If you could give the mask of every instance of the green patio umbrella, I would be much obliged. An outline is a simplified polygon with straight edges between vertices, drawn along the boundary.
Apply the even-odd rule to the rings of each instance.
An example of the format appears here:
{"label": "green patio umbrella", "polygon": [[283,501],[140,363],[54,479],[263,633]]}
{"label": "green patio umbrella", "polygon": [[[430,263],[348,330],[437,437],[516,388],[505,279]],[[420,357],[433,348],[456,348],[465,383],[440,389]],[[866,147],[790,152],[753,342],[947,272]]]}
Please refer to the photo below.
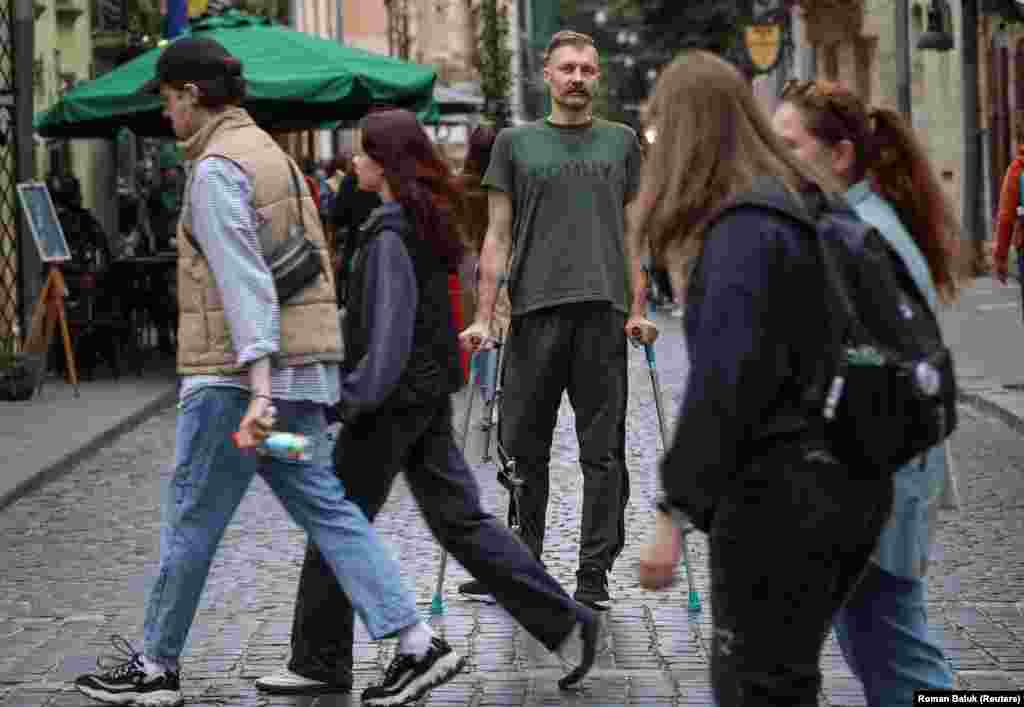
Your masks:
{"label": "green patio umbrella", "polygon": [[[435,121],[439,110],[432,96],[437,73],[432,68],[349,47],[276,24],[269,20],[232,10],[224,14],[192,21],[191,35],[213,38],[242,61],[248,92],[245,106],[261,126],[268,130],[286,131],[325,127],[342,120],[356,120],[364,116],[372,104],[389,104],[413,110],[426,122]],[[143,84],[155,75],[155,66],[162,49],[158,48],[148,51],[108,73],[73,88],[60,101],[35,117],[35,129],[44,138],[110,138],[124,126],[141,136],[171,136],[170,125],[161,115],[159,98],[138,93]]]}

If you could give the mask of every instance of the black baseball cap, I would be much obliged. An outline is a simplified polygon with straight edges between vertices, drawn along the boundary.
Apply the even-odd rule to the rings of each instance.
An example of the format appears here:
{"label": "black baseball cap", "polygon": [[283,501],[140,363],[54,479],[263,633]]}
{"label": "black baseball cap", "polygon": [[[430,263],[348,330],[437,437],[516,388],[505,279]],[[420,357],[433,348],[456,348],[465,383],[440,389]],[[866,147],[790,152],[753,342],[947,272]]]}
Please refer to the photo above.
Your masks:
{"label": "black baseball cap", "polygon": [[215,40],[201,37],[184,37],[171,42],[164,50],[156,63],[156,76],[145,83],[141,90],[142,93],[157,94],[162,83],[217,79],[242,75],[242,63]]}

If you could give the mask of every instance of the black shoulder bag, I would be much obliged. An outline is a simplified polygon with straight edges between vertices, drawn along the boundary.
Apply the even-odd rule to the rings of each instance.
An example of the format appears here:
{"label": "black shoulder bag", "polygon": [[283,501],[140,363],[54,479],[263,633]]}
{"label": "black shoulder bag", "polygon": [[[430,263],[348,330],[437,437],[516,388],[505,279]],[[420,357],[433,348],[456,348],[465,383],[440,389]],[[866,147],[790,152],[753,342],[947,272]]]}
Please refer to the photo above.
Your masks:
{"label": "black shoulder bag", "polygon": [[[303,190],[294,166],[289,158],[285,156],[292,182],[299,219],[299,223],[289,223],[287,237],[281,242],[275,242],[271,236],[271,222],[267,221],[259,228],[258,235],[263,252],[263,257],[272,275],[280,304],[287,302],[312,283],[323,273],[322,257],[316,246],[306,238],[306,229],[302,204]],[[202,249],[192,234],[186,230],[186,234],[194,248],[202,254]]]}

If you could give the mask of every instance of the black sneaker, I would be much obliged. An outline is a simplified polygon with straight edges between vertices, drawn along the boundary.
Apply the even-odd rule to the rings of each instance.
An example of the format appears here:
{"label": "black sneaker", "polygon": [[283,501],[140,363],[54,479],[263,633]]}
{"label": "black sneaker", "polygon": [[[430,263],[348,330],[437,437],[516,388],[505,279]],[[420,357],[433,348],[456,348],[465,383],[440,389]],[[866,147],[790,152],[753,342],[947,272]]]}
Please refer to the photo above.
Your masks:
{"label": "black sneaker", "polygon": [[483,583],[477,580],[473,580],[459,585],[458,592],[462,597],[468,600],[484,602],[490,604],[495,604],[496,601],[494,597]]}
{"label": "black sneaker", "polygon": [[103,703],[152,707],[173,707],[184,703],[180,687],[179,673],[147,665],[142,656],[121,636],[113,636],[111,641],[119,653],[118,659],[128,658],[118,664],[104,665],[102,660],[96,661],[102,673],[82,675],[75,679],[75,687],[82,693]]}
{"label": "black sneaker", "polygon": [[582,568],[577,573],[577,587],[574,597],[578,602],[597,610],[603,611],[609,609],[611,605],[611,598],[608,592],[608,584],[607,573],[603,570],[592,568]]}
{"label": "black sneaker", "polygon": [[558,681],[559,688],[564,689],[574,688],[583,680],[593,667],[597,656],[598,642],[600,631],[600,623],[596,616],[591,616],[585,619],[581,619],[579,623],[582,648],[579,662],[567,675]]}
{"label": "black sneaker", "polygon": [[387,707],[410,704],[416,701],[430,690],[450,680],[465,667],[465,658],[459,657],[447,642],[435,636],[431,641],[431,647],[423,657],[418,659],[408,654],[396,654],[386,672],[382,683],[367,688],[362,694],[363,704],[378,707]]}

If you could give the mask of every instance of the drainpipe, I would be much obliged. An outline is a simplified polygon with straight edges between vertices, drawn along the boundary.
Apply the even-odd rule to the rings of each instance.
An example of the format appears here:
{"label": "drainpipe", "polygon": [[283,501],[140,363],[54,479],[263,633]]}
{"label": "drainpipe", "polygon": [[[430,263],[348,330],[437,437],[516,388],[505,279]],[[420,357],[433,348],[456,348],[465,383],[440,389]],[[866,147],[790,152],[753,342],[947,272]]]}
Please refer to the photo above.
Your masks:
{"label": "drainpipe", "polygon": [[[341,45],[345,45],[344,30],[344,0],[335,0],[335,8],[336,12],[335,25],[335,39]],[[338,156],[342,146],[342,142],[340,132],[340,128],[335,128],[331,134],[332,159]]]}
{"label": "drainpipe", "polygon": [[[34,35],[34,9],[32,0],[14,0],[14,19],[11,29],[14,57],[14,105],[6,108],[11,111],[14,124],[13,136],[15,145],[16,181],[21,182],[35,180],[35,159],[33,117],[34,103],[33,81]],[[19,305],[17,314],[22,335],[28,335],[27,317],[34,307],[42,288],[42,262],[19,204],[14,205],[17,215],[17,242]]]}
{"label": "drainpipe", "polygon": [[910,51],[909,22],[909,0],[896,0],[895,5],[895,17],[898,108],[908,125],[912,125],[911,70]]}
{"label": "drainpipe", "polygon": [[962,16],[961,65],[963,86],[962,101],[962,118],[964,134],[963,147],[964,174],[963,180],[961,221],[964,235],[969,239],[972,252],[972,269],[975,274],[983,271],[985,261],[982,247],[985,237],[982,226],[980,203],[979,199],[982,186],[979,114],[980,97],[979,92],[978,0],[962,0]]}

